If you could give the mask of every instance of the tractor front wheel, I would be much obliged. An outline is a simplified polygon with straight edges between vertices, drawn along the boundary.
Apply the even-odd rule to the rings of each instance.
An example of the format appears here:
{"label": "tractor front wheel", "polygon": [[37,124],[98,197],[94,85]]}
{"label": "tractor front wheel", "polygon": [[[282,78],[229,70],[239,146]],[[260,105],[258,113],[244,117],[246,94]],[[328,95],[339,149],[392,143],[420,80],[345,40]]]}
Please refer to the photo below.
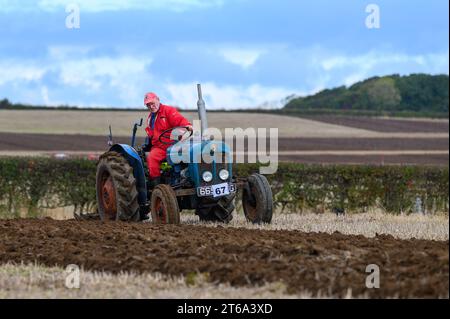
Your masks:
{"label": "tractor front wheel", "polygon": [[273,209],[273,197],[269,182],[265,176],[256,173],[249,176],[246,184],[243,190],[242,197],[242,203],[245,216],[248,221],[255,224],[266,223],[270,223],[272,219]]}
{"label": "tractor front wheel", "polygon": [[199,217],[200,221],[207,222],[216,222],[229,223],[233,218],[233,212],[235,208],[234,202],[235,194],[230,194],[230,195],[222,197],[216,204],[212,206],[208,206],[196,209],[196,213]]}
{"label": "tractor front wheel", "polygon": [[176,195],[172,188],[166,184],[159,184],[153,189],[151,197],[151,211],[152,219],[153,223],[162,224],[180,224],[180,212]]}
{"label": "tractor front wheel", "polygon": [[138,199],[138,195],[135,178],[133,174],[133,169],[125,158],[119,153],[110,151],[101,155],[97,168],[96,179],[96,191],[98,210],[101,220],[106,221],[114,221],[118,220],[127,221],[139,221],[140,219]]}

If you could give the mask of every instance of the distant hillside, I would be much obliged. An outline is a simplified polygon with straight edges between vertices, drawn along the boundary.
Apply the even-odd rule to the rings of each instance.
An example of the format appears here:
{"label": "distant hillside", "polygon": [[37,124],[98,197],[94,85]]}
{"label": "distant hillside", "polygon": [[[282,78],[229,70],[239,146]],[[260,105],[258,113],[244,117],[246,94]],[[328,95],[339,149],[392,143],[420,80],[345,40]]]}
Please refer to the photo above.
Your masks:
{"label": "distant hillside", "polygon": [[335,111],[342,111],[342,113],[354,113],[363,112],[372,113],[399,113],[403,112],[435,114],[448,114],[449,110],[449,75],[442,75],[413,74],[408,76],[403,76],[395,75],[380,77],[373,77],[348,87],[343,86],[332,89],[327,89],[311,96],[297,98],[293,99],[286,104],[282,111],[295,112],[312,112],[321,110],[325,113],[329,113]]}
{"label": "distant hillside", "polygon": [[[368,116],[432,117],[447,118],[449,113],[449,75],[442,75],[413,74],[408,76],[395,75],[380,77],[374,77],[355,84],[349,87],[343,86],[332,89],[326,89],[312,96],[300,97],[293,95],[287,97],[281,102],[284,107],[274,109],[269,102],[253,109],[208,109],[208,112],[240,112],[278,114],[296,116],[335,115]],[[110,111],[143,111],[144,107],[117,108],[105,107],[100,108],[71,106],[65,105],[49,107],[49,106],[30,105],[19,103],[11,103],[7,98],[0,100],[0,109],[19,110],[87,110]],[[195,112],[195,109],[180,109],[180,111]]]}

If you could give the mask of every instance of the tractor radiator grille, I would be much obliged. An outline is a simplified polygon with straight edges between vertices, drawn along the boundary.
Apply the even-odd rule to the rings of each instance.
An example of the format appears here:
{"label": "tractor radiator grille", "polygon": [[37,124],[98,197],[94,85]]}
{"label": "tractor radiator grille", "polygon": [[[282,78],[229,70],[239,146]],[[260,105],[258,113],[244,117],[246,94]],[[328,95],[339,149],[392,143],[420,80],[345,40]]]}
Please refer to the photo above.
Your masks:
{"label": "tractor radiator grille", "polygon": [[[216,160],[215,165],[215,170],[212,168],[214,167],[212,163],[211,164],[205,163],[199,163],[199,171],[200,175],[201,183],[202,186],[206,186],[224,182],[219,178],[218,174],[221,169],[228,169],[228,164],[229,162],[226,157],[226,153],[216,153],[215,156]],[[203,181],[201,176],[204,171],[211,171],[213,175],[213,179],[212,181],[208,183]]]}

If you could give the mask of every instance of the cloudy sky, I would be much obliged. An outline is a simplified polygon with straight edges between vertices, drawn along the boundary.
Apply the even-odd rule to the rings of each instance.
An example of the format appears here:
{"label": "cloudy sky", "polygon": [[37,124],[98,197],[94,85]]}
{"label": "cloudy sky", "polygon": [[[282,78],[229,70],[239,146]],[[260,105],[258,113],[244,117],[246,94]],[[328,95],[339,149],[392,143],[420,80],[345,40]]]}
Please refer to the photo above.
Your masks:
{"label": "cloudy sky", "polygon": [[[196,83],[202,82],[208,108],[235,108],[280,105],[279,101],[291,94],[302,95],[314,93],[321,89],[350,84],[370,76],[396,73],[403,74],[422,72],[436,74],[449,73],[449,2],[445,0],[316,0],[312,1],[284,0],[93,0],[35,0],[0,0],[0,98],[28,104],[130,107],[142,107],[145,91],[156,91],[163,102],[186,108],[194,108],[196,104]],[[378,5],[380,12],[380,28],[366,28],[367,15],[366,6],[372,3]],[[77,4],[79,11],[79,28],[67,28],[66,22],[74,23],[74,6],[68,4]]]}

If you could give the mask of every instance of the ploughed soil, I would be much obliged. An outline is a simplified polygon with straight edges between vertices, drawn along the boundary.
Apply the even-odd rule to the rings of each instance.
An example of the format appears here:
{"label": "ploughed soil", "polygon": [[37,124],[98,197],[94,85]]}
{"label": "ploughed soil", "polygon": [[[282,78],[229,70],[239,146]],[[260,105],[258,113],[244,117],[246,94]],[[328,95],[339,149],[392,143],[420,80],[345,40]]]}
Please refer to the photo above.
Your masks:
{"label": "ploughed soil", "polygon": [[[332,138],[279,138],[279,151],[283,152],[290,151],[341,151],[345,153],[339,155],[325,154],[279,154],[279,160],[316,164],[399,164],[403,165],[420,164],[448,166],[449,158],[448,154],[420,154],[415,155],[409,154],[389,154],[389,151],[449,151],[449,138],[437,138],[433,139],[425,138]],[[57,152],[80,152],[104,152],[107,148],[107,137],[87,135],[65,135],[0,133],[0,153],[4,151]],[[363,155],[345,154],[346,151],[386,151],[386,155]],[[113,142],[130,144],[130,137],[115,137]],[[137,139],[137,145],[142,145],[143,137]],[[266,147],[269,149],[270,143]]]}
{"label": "ploughed soil", "polygon": [[362,129],[371,130],[379,132],[407,132],[416,133],[421,132],[426,133],[449,132],[449,121],[428,121],[419,119],[414,120],[389,119],[352,116],[319,115],[321,116],[301,116],[308,119],[327,123],[345,126]]}
{"label": "ploughed soil", "polygon": [[[298,137],[300,138],[279,138],[278,146],[280,151],[323,151],[338,150],[343,151],[366,150],[393,150],[397,151],[406,150],[449,150],[449,138],[416,138],[412,139],[408,138],[309,138]],[[108,148],[106,136],[81,135],[26,134],[6,133],[0,133],[0,151],[104,151]],[[130,137],[114,137],[114,143],[130,143]],[[137,145],[141,145],[145,140],[141,137],[137,137]],[[267,147],[271,146],[269,141]]]}
{"label": "ploughed soil", "polygon": [[[274,231],[237,228],[212,227],[185,225],[154,225],[150,223],[132,224],[117,222],[103,223],[99,221],[56,221],[49,219],[21,219],[17,220],[0,220],[0,263],[13,262],[36,262],[43,265],[64,267],[70,264],[77,264],[88,270],[113,272],[130,271],[139,273],[157,272],[169,275],[189,275],[203,273],[213,282],[227,282],[234,286],[257,285],[267,282],[283,282],[290,293],[307,291],[321,295],[346,296],[349,288],[354,296],[366,295],[370,297],[448,297],[449,287],[449,243],[423,240],[400,240],[385,235],[369,238],[339,234],[305,233],[294,231]],[[380,289],[366,289],[366,267],[370,264],[377,264],[380,270]]]}
{"label": "ploughed soil", "polygon": [[449,166],[449,154],[427,154],[425,155],[279,155],[279,160],[286,162],[296,162],[308,164],[322,164],[326,165],[343,164],[366,165],[416,165],[439,166]]}

